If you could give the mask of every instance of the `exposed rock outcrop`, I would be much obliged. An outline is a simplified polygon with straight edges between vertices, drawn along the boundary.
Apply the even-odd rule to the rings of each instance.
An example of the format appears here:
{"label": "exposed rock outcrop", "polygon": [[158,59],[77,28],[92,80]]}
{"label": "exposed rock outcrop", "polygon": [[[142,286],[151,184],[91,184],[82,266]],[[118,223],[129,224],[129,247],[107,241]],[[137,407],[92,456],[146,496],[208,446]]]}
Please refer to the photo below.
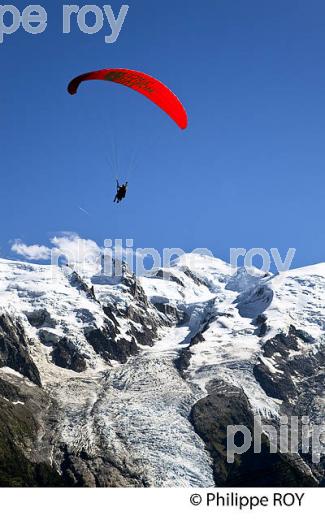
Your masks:
{"label": "exposed rock outcrop", "polygon": [[[204,441],[213,459],[213,467],[216,486],[242,487],[251,486],[259,487],[274,486],[316,486],[318,482],[308,467],[299,456],[270,453],[269,441],[265,434],[262,434],[261,453],[254,453],[253,445],[244,453],[240,455],[235,455],[234,463],[227,462],[227,428],[231,425],[235,426],[240,425],[246,427],[254,436],[254,419],[249,402],[243,391],[239,388],[215,381],[209,388],[209,395],[194,405],[191,415],[191,420],[195,429]],[[241,434],[239,439],[235,436],[235,441],[240,447],[244,441]]]}
{"label": "exposed rock outcrop", "polygon": [[40,375],[38,369],[35,364],[30,353],[30,346],[23,327],[22,323],[3,313],[0,317],[0,367],[7,366],[27,377],[36,384],[40,385],[41,383]]}
{"label": "exposed rock outcrop", "polygon": [[20,377],[0,372],[0,487],[61,487],[67,484],[56,468],[52,465],[50,456],[51,452],[50,429],[44,422],[44,417],[49,405],[49,398],[43,390]]}

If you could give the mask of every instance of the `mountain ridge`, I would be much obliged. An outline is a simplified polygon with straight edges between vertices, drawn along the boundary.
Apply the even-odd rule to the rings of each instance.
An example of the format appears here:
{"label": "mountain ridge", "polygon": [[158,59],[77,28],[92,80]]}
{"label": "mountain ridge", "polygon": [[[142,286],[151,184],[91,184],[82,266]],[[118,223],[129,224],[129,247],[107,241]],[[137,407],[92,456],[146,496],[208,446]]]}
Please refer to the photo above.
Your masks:
{"label": "mountain ridge", "polygon": [[[315,424],[324,423],[324,389],[325,263],[274,275],[256,270],[235,269],[221,260],[201,255],[185,255],[170,266],[139,278],[126,271],[119,279],[108,279],[99,272],[85,279],[68,267],[55,267],[0,259],[0,411],[12,407],[12,418],[19,408],[32,408],[28,416],[36,432],[28,452],[16,436],[3,438],[13,443],[31,465],[45,464],[49,478],[64,486],[210,486],[259,482],[255,475],[262,467],[256,455],[238,456],[235,470],[220,459],[226,445],[214,428],[226,428],[226,423],[218,424],[218,406],[223,419],[233,424],[245,415],[247,424],[255,413],[278,429],[280,414],[301,417],[307,414]],[[260,485],[303,485],[322,485],[324,480],[323,462],[313,463],[309,455],[279,455],[276,461],[264,449],[263,465],[272,469],[260,481]],[[26,400],[14,405],[6,395],[17,393],[21,385],[35,389],[35,404],[43,394],[38,415]],[[234,407],[232,416],[224,412],[228,395],[221,400],[217,388],[227,388],[230,395],[237,392],[241,408]],[[1,482],[14,483],[20,475],[7,476]],[[47,480],[34,477],[33,485],[47,485]],[[37,370],[40,380],[30,375]],[[1,388],[1,381],[7,389],[7,394]]]}

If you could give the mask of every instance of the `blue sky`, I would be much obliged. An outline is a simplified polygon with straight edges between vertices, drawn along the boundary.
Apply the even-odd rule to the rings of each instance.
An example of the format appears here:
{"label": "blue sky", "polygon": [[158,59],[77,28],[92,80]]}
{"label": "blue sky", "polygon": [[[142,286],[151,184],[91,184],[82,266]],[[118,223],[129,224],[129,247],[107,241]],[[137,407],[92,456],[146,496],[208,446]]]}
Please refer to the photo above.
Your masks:
{"label": "blue sky", "polygon": [[[136,247],[178,247],[188,251],[198,247],[210,248],[215,255],[229,261],[229,248],[278,248],[283,257],[291,247],[297,249],[294,265],[299,266],[323,261],[324,238],[325,94],[325,3],[321,0],[209,0],[202,2],[191,0],[129,0],[130,9],[117,42],[110,45],[103,43],[109,28],[93,36],[83,35],[75,24],[70,35],[62,35],[62,5],[67,2],[41,2],[48,12],[49,22],[47,32],[34,37],[20,30],[0,44],[1,82],[0,98],[1,120],[1,154],[0,255],[10,257],[10,241],[19,238],[28,244],[49,244],[49,239],[62,231],[73,231],[102,245],[105,238],[133,238]],[[107,67],[123,67],[141,70],[159,78],[174,90],[187,107],[190,127],[184,133],[162,112],[136,93],[117,85],[96,82],[82,86],[78,95],[72,98],[65,92],[69,80],[80,73]],[[117,174],[123,180],[128,177],[130,188],[127,200],[120,207],[112,204]],[[17,0],[14,5],[23,9],[29,3]],[[110,2],[117,13],[121,2]]]}

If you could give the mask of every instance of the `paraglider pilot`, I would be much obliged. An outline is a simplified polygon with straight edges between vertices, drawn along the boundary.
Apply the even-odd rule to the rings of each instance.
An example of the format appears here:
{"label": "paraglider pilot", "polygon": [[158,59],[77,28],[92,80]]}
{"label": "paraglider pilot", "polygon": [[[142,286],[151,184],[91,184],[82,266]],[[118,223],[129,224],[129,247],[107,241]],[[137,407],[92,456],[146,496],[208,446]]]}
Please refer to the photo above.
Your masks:
{"label": "paraglider pilot", "polygon": [[124,184],[120,185],[118,179],[117,181],[117,192],[115,197],[114,202],[119,203],[125,198],[127,192],[128,182],[127,182]]}

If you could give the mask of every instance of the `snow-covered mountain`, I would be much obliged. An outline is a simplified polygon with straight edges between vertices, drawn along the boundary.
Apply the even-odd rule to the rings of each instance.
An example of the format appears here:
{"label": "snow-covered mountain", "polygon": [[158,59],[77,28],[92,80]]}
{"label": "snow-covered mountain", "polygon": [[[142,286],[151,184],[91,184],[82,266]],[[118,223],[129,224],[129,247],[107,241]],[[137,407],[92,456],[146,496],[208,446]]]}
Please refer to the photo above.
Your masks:
{"label": "snow-covered mountain", "polygon": [[325,424],[324,391],[325,263],[291,271],[276,276],[240,269],[236,272],[221,260],[201,255],[184,255],[171,267],[138,279],[126,271],[121,278],[109,278],[100,273],[86,280],[68,268],[0,260],[0,485],[110,486],[203,486],[228,485],[323,485],[325,464],[311,461],[311,453],[303,454],[299,438],[299,454],[269,453],[269,437],[263,433],[261,453],[248,452],[235,457],[234,465],[226,462],[226,426],[240,424],[252,428],[254,415],[259,415],[265,425],[279,427],[280,416],[308,416],[312,424]]}

